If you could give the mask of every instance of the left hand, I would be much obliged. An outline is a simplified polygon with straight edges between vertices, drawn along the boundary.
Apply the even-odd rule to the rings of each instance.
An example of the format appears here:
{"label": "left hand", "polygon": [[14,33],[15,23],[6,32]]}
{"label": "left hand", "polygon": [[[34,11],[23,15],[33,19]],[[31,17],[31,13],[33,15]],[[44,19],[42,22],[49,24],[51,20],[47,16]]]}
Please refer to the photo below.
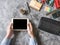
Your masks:
{"label": "left hand", "polygon": [[6,36],[7,38],[11,38],[11,37],[13,34],[13,24],[11,22],[8,27],[7,25],[7,32]]}

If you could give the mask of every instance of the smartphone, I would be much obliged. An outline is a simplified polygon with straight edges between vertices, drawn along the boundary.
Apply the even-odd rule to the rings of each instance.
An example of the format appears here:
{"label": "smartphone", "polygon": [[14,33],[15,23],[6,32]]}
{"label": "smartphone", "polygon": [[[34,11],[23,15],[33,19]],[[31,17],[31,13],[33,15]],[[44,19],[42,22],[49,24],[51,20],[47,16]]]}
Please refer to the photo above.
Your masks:
{"label": "smartphone", "polygon": [[28,30],[28,26],[27,26],[29,22],[29,19],[27,18],[13,18],[13,27],[14,31],[24,31]]}

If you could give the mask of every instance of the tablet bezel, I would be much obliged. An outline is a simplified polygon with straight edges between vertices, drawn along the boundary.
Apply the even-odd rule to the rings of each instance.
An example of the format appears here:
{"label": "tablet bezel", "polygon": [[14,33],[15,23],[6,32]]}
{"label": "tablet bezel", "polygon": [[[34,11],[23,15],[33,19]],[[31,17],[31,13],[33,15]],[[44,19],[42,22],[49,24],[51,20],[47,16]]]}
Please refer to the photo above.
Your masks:
{"label": "tablet bezel", "polygon": [[[28,30],[28,26],[27,27],[27,29],[14,29],[14,31],[27,31]],[[28,25],[29,22],[29,19],[27,18],[13,18],[12,21],[12,23],[14,19],[27,19],[27,25]]]}

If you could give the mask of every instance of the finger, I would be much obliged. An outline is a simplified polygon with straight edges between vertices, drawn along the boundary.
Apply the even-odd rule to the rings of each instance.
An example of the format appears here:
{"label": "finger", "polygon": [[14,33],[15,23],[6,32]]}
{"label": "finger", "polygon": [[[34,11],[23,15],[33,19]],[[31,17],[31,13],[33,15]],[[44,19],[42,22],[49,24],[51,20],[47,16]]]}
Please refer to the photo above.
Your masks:
{"label": "finger", "polygon": [[10,23],[10,26],[12,30],[13,28],[13,18]]}
{"label": "finger", "polygon": [[10,28],[13,29],[13,23],[11,23]]}
{"label": "finger", "polygon": [[12,31],[13,29],[13,23],[10,22],[9,27]]}
{"label": "finger", "polygon": [[28,24],[30,31],[31,29],[31,23]]}
{"label": "finger", "polygon": [[30,29],[30,25],[28,23],[27,28],[28,26],[28,31]]}
{"label": "finger", "polygon": [[32,24],[30,22],[30,28],[32,32]]}
{"label": "finger", "polygon": [[13,18],[10,23],[10,26],[13,26]]}

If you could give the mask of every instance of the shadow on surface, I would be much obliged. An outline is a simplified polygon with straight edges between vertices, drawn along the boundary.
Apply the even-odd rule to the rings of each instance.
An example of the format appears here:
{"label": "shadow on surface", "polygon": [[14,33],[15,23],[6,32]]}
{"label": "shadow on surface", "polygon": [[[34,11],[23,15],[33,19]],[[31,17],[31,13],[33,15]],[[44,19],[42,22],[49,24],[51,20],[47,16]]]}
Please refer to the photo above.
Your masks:
{"label": "shadow on surface", "polygon": [[40,32],[35,26],[35,25],[32,21],[33,28],[34,36],[35,34],[38,45],[44,45],[41,40],[41,38],[39,34]]}
{"label": "shadow on surface", "polygon": [[10,45],[15,45],[16,39],[18,35],[20,32],[14,32],[14,37],[11,41]]}

